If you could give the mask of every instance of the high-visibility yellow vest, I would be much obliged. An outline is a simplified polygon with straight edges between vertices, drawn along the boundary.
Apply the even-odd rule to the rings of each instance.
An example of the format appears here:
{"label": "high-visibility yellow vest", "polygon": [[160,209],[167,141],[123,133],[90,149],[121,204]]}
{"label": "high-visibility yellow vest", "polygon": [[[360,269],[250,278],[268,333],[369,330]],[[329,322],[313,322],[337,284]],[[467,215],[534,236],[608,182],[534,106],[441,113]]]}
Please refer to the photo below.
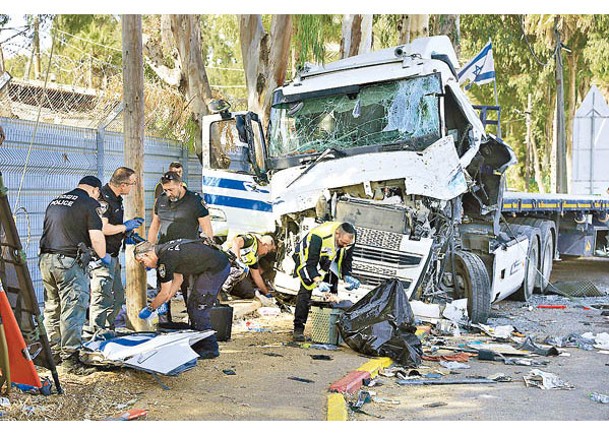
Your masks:
{"label": "high-visibility yellow vest", "polygon": [[[345,249],[340,249],[335,246],[335,233],[341,222],[330,221],[313,228],[301,242],[299,254],[299,264],[297,270],[297,274],[300,279],[301,283],[307,290],[311,290],[316,287],[316,283],[306,284],[302,278],[303,269],[306,267],[306,263],[309,253],[309,247],[312,235],[320,237],[322,241],[320,255],[320,264],[324,258],[328,260],[328,264],[335,260],[337,261],[339,278],[341,278],[342,261],[345,255]],[[318,269],[318,273],[323,277],[327,271]]]}
{"label": "high-visibility yellow vest", "polygon": [[241,261],[245,264],[249,266],[253,265],[253,264],[257,263],[258,259],[257,255],[258,245],[259,240],[254,234],[249,234],[253,237],[254,241],[252,245],[248,247],[241,248],[240,253]]}

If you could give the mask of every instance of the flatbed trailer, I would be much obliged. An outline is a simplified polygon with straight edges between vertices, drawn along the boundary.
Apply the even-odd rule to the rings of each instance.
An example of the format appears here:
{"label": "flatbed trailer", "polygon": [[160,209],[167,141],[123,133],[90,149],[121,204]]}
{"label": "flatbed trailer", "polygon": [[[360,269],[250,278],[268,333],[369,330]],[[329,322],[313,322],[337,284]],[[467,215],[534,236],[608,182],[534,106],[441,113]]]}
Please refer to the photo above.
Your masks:
{"label": "flatbed trailer", "polygon": [[609,197],[594,195],[546,194],[515,192],[504,192],[502,207],[502,215],[508,223],[541,227],[553,222],[553,233],[554,255],[555,260],[561,255],[589,257],[595,255],[606,255],[609,218]]}

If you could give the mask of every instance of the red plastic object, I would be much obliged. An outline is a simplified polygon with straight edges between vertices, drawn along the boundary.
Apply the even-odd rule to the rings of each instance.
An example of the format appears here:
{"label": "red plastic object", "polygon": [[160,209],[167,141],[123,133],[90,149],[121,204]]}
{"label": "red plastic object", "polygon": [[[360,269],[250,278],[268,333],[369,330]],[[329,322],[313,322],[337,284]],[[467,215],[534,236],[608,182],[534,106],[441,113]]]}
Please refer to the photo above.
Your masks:
{"label": "red plastic object", "polygon": [[341,379],[335,382],[329,387],[329,391],[334,392],[345,393],[343,392],[352,393],[356,391],[361,388],[365,379],[369,379],[371,376],[369,372],[365,371],[355,371],[351,372]]}
{"label": "red plastic object", "polygon": [[143,409],[132,409],[117,415],[113,417],[106,419],[113,421],[129,421],[133,420],[138,419],[147,415],[147,411]]}
{"label": "red plastic object", "polygon": [[38,388],[42,387],[41,381],[34,365],[26,344],[5,292],[0,289],[0,312],[3,324],[8,348],[11,382],[18,384],[22,384],[33,387]]}
{"label": "red plastic object", "polygon": [[565,305],[538,305],[537,308],[550,309],[565,309],[568,307]]}

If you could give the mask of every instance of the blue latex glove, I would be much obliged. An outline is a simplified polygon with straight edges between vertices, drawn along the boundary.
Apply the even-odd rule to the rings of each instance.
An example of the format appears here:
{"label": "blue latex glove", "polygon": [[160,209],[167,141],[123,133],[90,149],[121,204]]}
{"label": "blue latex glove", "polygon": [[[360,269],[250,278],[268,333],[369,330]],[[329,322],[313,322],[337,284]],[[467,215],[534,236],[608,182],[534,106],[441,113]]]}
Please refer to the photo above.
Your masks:
{"label": "blue latex glove", "polygon": [[137,217],[136,218],[129,220],[126,221],[122,224],[124,224],[126,228],[126,232],[129,232],[141,226],[145,219]]}
{"label": "blue latex glove", "polygon": [[318,284],[317,289],[318,290],[323,293],[325,292],[329,292],[331,289],[331,285],[328,283],[323,281]]}
{"label": "blue latex glove", "polygon": [[133,238],[134,237],[128,236],[124,238],[126,246],[127,245],[135,245],[137,244],[137,240],[136,242]]}
{"label": "blue latex glove", "polygon": [[168,311],[168,304],[166,303],[162,303],[156,310],[157,314],[159,315],[163,315],[167,313]]}
{"label": "blue latex glove", "polygon": [[347,284],[345,287],[346,290],[354,290],[358,288],[359,288],[360,284],[361,284],[359,280],[347,274],[344,278],[345,283]]}
{"label": "blue latex glove", "polygon": [[110,254],[107,253],[104,257],[100,259],[101,263],[102,263],[106,266],[110,266],[112,260]]}
{"label": "blue latex glove", "polygon": [[146,306],[139,312],[138,317],[143,320],[147,320],[151,319],[154,313],[155,313],[153,309],[149,306]]}

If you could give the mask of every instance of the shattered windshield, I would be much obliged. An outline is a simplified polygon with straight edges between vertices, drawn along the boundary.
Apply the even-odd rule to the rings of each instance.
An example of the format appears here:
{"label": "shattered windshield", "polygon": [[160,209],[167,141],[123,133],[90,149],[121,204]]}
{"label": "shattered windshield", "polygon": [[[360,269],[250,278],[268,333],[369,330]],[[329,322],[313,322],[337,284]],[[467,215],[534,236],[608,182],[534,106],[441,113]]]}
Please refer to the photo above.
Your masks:
{"label": "shattered windshield", "polygon": [[440,129],[438,95],[441,91],[441,84],[437,74],[423,77],[411,78],[398,81],[362,86],[357,93],[325,96],[288,103],[273,108],[271,115],[269,150],[269,157],[274,158],[323,152],[326,148],[350,149],[364,146],[398,144],[404,145],[403,149],[422,150],[440,138]]}

